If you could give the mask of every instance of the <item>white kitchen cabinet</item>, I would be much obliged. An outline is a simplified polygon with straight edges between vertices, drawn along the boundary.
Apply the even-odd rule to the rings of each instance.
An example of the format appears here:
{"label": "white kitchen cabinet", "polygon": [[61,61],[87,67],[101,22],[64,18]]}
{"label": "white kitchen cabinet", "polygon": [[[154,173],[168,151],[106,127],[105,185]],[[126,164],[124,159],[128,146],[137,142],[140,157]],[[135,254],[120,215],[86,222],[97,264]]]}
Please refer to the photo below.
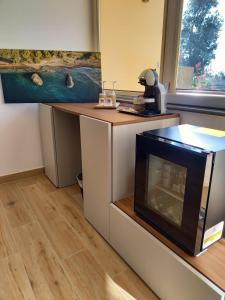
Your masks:
{"label": "white kitchen cabinet", "polygon": [[150,287],[162,300],[224,300],[224,292],[200,273],[182,259],[167,247],[113,204],[110,204],[110,243],[113,247],[135,271]]}
{"label": "white kitchen cabinet", "polygon": [[62,187],[71,185],[76,182],[76,177],[81,171],[81,157],[80,132],[79,117],[68,114],[62,111],[54,109],[51,105],[40,104],[40,127],[42,143],[42,149],[46,176],[53,182],[56,187]]}
{"label": "white kitchen cabinet", "polygon": [[84,191],[84,215],[89,221],[104,238],[109,241],[109,204],[112,202],[133,194],[134,184],[135,154],[136,134],[148,130],[172,126],[179,123],[179,118],[173,118],[149,121],[115,126],[111,123],[81,115],[80,118],[81,138],[82,158],[83,183]]}
{"label": "white kitchen cabinet", "polygon": [[145,120],[134,122],[119,121],[124,118],[119,115],[115,115],[118,121],[113,123],[109,113],[108,120],[105,115],[84,107],[83,112],[90,115],[82,115],[80,107],[71,105],[53,108],[49,105],[40,105],[40,122],[46,175],[58,186],[68,185],[75,182],[75,175],[81,171],[81,160],[82,164],[84,195],[84,214],[87,219],[95,228],[127,262],[162,300],[224,300],[225,296],[222,290],[178,256],[113,204],[113,202],[132,195],[134,190],[135,152],[136,134],[148,130],[176,125],[180,122],[176,115],[166,118]]}

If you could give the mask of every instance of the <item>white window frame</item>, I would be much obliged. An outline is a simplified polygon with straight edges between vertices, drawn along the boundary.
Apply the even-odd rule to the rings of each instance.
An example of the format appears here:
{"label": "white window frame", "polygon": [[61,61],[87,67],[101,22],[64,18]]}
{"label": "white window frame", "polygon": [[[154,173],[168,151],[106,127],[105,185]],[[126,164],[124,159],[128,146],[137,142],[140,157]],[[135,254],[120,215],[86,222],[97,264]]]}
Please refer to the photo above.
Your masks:
{"label": "white window frame", "polygon": [[168,101],[169,105],[175,105],[176,107],[183,106],[198,107],[208,109],[225,110],[225,92],[217,91],[204,91],[186,90],[182,90],[176,89],[176,81],[178,65],[179,48],[180,42],[181,26],[183,6],[183,0],[165,0],[164,26],[163,39],[161,62],[161,66],[160,79],[169,89]]}

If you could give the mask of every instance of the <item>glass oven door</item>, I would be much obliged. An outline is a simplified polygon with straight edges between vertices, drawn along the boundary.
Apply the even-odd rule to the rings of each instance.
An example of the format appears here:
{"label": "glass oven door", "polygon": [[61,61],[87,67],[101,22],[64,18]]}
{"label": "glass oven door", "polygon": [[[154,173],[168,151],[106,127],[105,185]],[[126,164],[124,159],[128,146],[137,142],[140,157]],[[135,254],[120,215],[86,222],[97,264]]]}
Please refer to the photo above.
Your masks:
{"label": "glass oven door", "polygon": [[165,235],[189,253],[193,255],[200,252],[201,244],[201,235],[204,224],[204,215],[201,208],[203,198],[202,194],[204,183],[206,164],[208,154],[198,149],[185,148],[182,144],[178,144],[171,142],[167,142],[143,136],[144,135],[137,135],[136,156],[135,185],[134,208],[138,215],[155,227]]}

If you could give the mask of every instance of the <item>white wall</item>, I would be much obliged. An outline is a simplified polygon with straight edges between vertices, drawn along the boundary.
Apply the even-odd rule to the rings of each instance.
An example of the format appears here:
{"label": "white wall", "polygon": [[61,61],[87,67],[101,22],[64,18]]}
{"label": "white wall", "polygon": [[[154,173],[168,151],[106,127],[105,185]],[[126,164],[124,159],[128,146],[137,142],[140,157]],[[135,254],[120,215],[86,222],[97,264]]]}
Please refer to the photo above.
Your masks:
{"label": "white wall", "polygon": [[[0,0],[0,48],[19,49],[39,49],[72,50],[91,51],[96,49],[94,29],[93,22],[94,22],[93,15],[95,0],[22,0],[18,1],[12,0]],[[0,85],[0,176],[6,175],[32,169],[38,168],[43,166],[39,128],[38,113],[38,104],[4,104],[2,89]]]}

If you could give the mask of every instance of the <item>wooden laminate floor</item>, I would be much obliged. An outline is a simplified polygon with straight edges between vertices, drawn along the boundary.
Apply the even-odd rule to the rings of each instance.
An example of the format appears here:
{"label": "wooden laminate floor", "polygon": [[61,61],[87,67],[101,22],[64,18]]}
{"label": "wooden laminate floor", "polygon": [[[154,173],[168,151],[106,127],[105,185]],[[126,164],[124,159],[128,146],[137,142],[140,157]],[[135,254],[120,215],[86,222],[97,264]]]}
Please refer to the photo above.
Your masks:
{"label": "wooden laminate floor", "polygon": [[77,186],[60,189],[56,189],[45,176],[40,175],[6,183],[0,185],[0,300],[61,300],[65,299],[72,300],[105,300],[125,299],[132,300],[154,300],[158,299],[136,274],[126,264],[84,218],[81,195]]}

